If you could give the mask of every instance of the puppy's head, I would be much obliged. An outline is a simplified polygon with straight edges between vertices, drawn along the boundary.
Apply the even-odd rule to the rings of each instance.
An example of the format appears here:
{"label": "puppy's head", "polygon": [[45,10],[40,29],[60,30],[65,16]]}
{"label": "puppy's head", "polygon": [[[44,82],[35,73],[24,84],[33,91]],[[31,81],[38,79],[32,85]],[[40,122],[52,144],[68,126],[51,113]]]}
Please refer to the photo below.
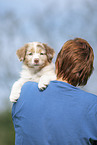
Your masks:
{"label": "puppy's head", "polygon": [[25,46],[17,50],[17,55],[20,61],[23,61],[25,65],[26,65],[31,68],[36,67],[37,67],[41,68],[45,66],[49,63],[51,63],[54,56],[54,52],[55,53],[53,49],[48,46],[46,46],[48,45],[43,43],[37,42],[32,42],[25,45]]}

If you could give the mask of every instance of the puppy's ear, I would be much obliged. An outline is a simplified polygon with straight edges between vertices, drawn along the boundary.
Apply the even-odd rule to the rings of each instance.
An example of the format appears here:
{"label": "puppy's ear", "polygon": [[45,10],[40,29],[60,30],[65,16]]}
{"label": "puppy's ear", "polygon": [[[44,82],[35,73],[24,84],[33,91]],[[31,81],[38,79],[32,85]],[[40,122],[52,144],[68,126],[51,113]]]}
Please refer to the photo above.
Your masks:
{"label": "puppy's ear", "polygon": [[26,52],[28,45],[27,43],[26,45],[23,46],[25,47],[20,47],[22,48],[18,49],[16,53],[20,61],[24,61],[26,53]]}
{"label": "puppy's ear", "polygon": [[45,47],[48,60],[49,63],[51,63],[55,53],[54,49],[53,49],[46,44],[43,43],[44,47]]}

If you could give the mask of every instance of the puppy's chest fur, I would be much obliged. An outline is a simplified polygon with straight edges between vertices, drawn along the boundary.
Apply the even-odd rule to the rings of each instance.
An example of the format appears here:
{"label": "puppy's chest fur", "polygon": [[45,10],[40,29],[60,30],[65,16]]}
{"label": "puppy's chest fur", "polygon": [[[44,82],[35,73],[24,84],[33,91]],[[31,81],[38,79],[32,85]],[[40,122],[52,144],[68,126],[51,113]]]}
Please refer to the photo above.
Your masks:
{"label": "puppy's chest fur", "polygon": [[54,68],[54,64],[52,63],[50,64],[47,66],[46,66],[40,70],[36,70],[33,68],[28,68],[27,66],[23,65],[22,67],[22,71],[20,73],[21,78],[24,80],[32,81],[39,82],[41,77],[44,76],[44,75],[48,77],[48,73],[49,75],[52,74],[50,75],[55,75]]}

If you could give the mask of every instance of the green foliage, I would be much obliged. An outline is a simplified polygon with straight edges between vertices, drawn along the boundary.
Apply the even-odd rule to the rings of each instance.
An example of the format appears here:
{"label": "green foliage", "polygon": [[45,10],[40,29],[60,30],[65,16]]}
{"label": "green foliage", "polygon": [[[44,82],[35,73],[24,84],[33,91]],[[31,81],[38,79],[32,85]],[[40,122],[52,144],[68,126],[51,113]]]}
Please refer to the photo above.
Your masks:
{"label": "green foliage", "polygon": [[12,120],[11,112],[7,111],[0,114],[0,145],[14,145],[15,143],[15,137],[14,128]]}

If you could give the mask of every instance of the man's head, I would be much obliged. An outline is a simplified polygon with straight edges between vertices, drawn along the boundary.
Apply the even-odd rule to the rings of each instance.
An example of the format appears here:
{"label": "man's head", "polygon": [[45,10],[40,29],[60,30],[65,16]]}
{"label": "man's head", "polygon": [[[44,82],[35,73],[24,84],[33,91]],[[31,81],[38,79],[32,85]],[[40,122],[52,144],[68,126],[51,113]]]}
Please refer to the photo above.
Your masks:
{"label": "man's head", "polygon": [[77,86],[77,85],[79,86],[86,85],[88,79],[92,73],[93,71],[93,65],[94,55],[92,47],[89,44],[86,40],[80,38],[76,38],[72,40],[70,40],[65,43],[64,44],[62,48],[58,54],[56,61],[56,74],[58,79],[61,79],[66,81],[72,85]]}

